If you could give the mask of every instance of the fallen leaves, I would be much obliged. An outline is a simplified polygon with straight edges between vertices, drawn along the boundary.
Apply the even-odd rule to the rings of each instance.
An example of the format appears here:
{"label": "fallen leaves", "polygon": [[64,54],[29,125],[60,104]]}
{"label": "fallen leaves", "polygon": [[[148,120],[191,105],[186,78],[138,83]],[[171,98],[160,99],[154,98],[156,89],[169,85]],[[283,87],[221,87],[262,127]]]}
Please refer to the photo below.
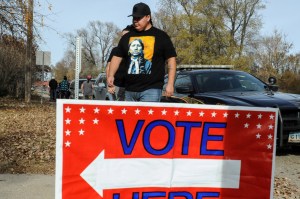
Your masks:
{"label": "fallen leaves", "polygon": [[46,104],[35,103],[27,104],[13,100],[5,99],[0,99],[0,117],[2,121],[0,124],[0,173],[41,173],[50,174],[54,173],[55,151],[55,104],[46,103]]}
{"label": "fallen leaves", "polygon": [[274,188],[274,198],[283,199],[299,199],[300,197],[300,193],[299,188],[298,188],[294,185],[292,185],[292,183],[290,179],[286,177],[282,178],[275,177]]}

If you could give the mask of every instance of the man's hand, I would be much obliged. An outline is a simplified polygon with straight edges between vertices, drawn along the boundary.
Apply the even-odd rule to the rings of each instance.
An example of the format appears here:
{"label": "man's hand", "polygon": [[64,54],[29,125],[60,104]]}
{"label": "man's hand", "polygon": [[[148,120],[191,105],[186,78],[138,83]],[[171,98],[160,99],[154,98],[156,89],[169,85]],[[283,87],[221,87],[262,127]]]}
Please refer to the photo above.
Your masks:
{"label": "man's hand", "polygon": [[167,84],[166,89],[164,95],[168,97],[171,97],[174,93],[174,86],[171,84]]}
{"label": "man's hand", "polygon": [[114,80],[114,76],[108,76],[107,79],[107,86],[110,87],[114,87],[114,83],[113,85]]}
{"label": "man's hand", "polygon": [[115,86],[110,86],[112,87],[107,87],[107,91],[112,94],[116,93],[115,92]]}

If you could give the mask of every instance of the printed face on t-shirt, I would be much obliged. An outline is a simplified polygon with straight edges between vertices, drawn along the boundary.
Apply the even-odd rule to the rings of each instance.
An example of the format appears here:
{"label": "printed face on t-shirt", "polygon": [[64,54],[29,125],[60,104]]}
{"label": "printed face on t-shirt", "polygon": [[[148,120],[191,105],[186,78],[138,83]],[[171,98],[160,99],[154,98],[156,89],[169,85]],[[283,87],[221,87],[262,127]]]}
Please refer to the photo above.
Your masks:
{"label": "printed face on t-shirt", "polygon": [[[154,52],[155,38],[154,36],[142,36],[138,37],[130,37],[128,45],[129,47],[130,48],[130,45],[133,41],[138,40],[142,41],[143,49],[144,58],[150,61],[152,61]],[[129,52],[128,52],[130,55],[130,50],[129,48]]]}
{"label": "printed face on t-shirt", "polygon": [[141,56],[142,54],[143,49],[142,45],[141,40],[136,39],[130,43],[129,52],[132,56]]}
{"label": "printed face on t-shirt", "polygon": [[151,74],[152,64],[152,60],[154,52],[155,37],[151,36],[142,36],[140,37],[130,37],[129,42],[129,50],[128,54],[130,55],[130,62],[128,70],[128,74]]}

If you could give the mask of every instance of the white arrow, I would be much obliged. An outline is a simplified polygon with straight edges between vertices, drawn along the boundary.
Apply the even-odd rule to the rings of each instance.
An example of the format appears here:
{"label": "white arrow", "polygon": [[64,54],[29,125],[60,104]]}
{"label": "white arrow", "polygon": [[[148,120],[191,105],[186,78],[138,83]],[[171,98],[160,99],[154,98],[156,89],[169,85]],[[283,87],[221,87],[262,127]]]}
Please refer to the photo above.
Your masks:
{"label": "white arrow", "polygon": [[103,197],[103,190],[106,189],[127,188],[142,187],[203,187],[226,188],[239,188],[241,164],[241,160],[223,160],[201,159],[174,159],[152,158],[132,158],[110,159],[104,159],[104,150],[98,156],[81,174],[81,176],[99,195]]}

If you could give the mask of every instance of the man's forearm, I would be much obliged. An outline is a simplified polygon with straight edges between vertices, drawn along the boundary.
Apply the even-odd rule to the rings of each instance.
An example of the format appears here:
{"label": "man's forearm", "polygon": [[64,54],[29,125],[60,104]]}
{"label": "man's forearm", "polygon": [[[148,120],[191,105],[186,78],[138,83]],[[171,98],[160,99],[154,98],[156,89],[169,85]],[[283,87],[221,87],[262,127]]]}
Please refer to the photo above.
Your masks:
{"label": "man's forearm", "polygon": [[168,84],[170,85],[174,85],[175,78],[176,74],[176,58],[174,57],[170,58],[169,57],[167,64],[168,62]]}
{"label": "man's forearm", "polygon": [[121,57],[113,56],[113,57],[109,65],[108,73],[108,77],[114,77],[115,74],[118,69],[120,64],[122,60],[122,58]]}
{"label": "man's forearm", "polygon": [[110,62],[108,62],[106,68],[105,72],[107,77],[108,77],[109,73],[109,70]]}

